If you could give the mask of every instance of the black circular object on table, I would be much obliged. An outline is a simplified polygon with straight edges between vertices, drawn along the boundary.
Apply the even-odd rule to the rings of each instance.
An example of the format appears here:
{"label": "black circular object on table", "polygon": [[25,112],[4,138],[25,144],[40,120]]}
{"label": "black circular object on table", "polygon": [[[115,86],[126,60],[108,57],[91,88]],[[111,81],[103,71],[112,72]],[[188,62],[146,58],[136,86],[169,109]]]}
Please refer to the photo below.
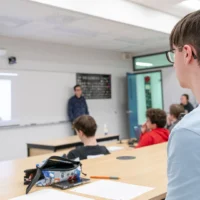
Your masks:
{"label": "black circular object on table", "polygon": [[119,156],[121,157],[117,157],[116,159],[123,160],[132,160],[137,158],[133,156]]}

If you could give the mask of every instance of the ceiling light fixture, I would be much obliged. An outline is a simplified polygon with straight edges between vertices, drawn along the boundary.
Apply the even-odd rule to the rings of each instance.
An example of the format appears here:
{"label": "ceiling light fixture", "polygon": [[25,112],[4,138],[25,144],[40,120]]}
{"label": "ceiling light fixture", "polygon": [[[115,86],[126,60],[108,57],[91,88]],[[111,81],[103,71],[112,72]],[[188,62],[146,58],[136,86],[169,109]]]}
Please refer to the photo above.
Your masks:
{"label": "ceiling light fixture", "polygon": [[0,48],[0,56],[5,56],[7,52],[6,49],[2,48]]}
{"label": "ceiling light fixture", "polygon": [[10,76],[15,77],[13,76],[18,76],[18,74],[16,73],[0,73],[0,76]]}
{"label": "ceiling light fixture", "polygon": [[136,62],[137,67],[138,66],[141,66],[150,67],[154,65],[151,63],[140,62]]}
{"label": "ceiling light fixture", "polygon": [[178,5],[182,7],[187,8],[194,11],[199,9],[200,7],[200,1],[198,0],[184,0],[184,1],[178,4]]}

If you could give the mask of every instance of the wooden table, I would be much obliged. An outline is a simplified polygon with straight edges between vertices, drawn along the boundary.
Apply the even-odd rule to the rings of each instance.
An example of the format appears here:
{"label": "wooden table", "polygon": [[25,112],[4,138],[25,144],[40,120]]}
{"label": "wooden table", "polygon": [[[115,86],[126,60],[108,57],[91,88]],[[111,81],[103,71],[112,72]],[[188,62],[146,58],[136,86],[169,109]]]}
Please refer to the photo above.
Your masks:
{"label": "wooden table", "polygon": [[[165,198],[167,187],[167,179],[166,172],[167,160],[166,149],[167,143],[136,149],[128,148],[128,145],[125,143],[121,144],[114,142],[110,146],[122,146],[126,147],[125,149],[118,151],[106,156],[93,159],[89,160],[82,160],[83,167],[83,171],[89,175],[89,176],[94,175],[117,176],[121,177],[120,181],[123,182],[137,185],[153,187],[155,189],[136,198],[133,200],[160,200]],[[24,173],[22,172],[26,169],[33,168],[35,164],[52,155],[42,155],[19,160],[11,161],[0,162],[0,167],[1,171],[0,176],[0,199],[5,200],[25,194],[26,186],[23,185],[23,179]],[[118,160],[115,158],[119,156],[134,156],[137,158],[133,160]],[[31,192],[37,191],[43,189],[43,188],[34,187]],[[65,192],[77,194],[69,191],[71,190],[63,190]],[[102,198],[92,197],[96,200],[102,200]],[[59,155],[59,152],[57,152],[53,154]],[[81,196],[90,197],[85,195]]]}
{"label": "wooden table", "polygon": [[[27,146],[27,152],[28,156],[33,156],[45,154],[54,152],[69,148],[83,145],[78,136],[68,136],[70,137],[61,138],[63,139],[45,141],[33,143],[28,143]],[[119,135],[107,134],[109,135],[96,135],[97,141],[98,142],[102,142],[114,140],[119,140]]]}

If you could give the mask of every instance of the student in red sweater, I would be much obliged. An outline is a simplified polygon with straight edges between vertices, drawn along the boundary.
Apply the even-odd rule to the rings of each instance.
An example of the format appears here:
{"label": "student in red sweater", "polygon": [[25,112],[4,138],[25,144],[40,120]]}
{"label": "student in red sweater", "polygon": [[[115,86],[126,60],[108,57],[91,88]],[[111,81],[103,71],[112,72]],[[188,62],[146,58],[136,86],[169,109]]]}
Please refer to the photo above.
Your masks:
{"label": "student in red sweater", "polygon": [[168,130],[164,128],[166,124],[166,114],[163,110],[159,109],[148,109],[146,112],[147,121],[146,122],[142,127],[141,130],[142,134],[139,141],[138,146],[135,148],[139,148],[142,147],[156,144],[166,142],[168,141],[169,133],[169,131]]}

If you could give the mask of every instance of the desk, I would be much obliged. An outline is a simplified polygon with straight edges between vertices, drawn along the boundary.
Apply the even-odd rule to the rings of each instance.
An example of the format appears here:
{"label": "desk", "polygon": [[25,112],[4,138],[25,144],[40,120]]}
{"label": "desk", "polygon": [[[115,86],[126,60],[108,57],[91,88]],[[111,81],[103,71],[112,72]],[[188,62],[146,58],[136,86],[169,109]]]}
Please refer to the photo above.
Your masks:
{"label": "desk", "polygon": [[[58,156],[62,156],[64,154],[68,155],[67,154],[72,150],[76,148],[73,147],[71,148],[63,149],[56,152],[52,154],[53,153],[50,153],[34,156],[34,160],[42,161],[43,160],[47,158],[48,158],[53,155]],[[103,144],[104,146],[109,147],[113,146],[118,147],[123,147],[125,151],[126,150],[133,150],[133,147],[129,147],[128,142],[129,141],[125,139],[120,141],[115,142],[117,141],[115,141],[109,142],[105,144]],[[33,157],[29,157],[26,159],[31,159],[31,161]],[[120,152],[118,151],[113,151],[115,152],[111,152],[113,153]]]}
{"label": "desk", "polygon": [[[78,137],[79,136],[68,136],[70,137],[61,138],[63,139],[44,141],[43,142],[29,143],[27,145],[27,152],[28,156],[34,156],[43,154],[52,153],[61,150],[73,147],[81,146],[82,144],[82,143]],[[101,142],[115,140],[119,140],[119,135],[115,135],[109,134],[107,135],[97,135],[96,134],[97,142]]]}
{"label": "desk", "polygon": [[[138,149],[133,149],[129,148],[114,152],[109,155],[89,160],[82,160],[83,167],[83,171],[89,175],[120,176],[122,182],[144,186],[154,187],[155,189],[136,198],[133,200],[160,200],[165,198],[167,187],[167,177],[166,173],[167,159],[166,149],[167,143],[162,143],[164,144],[155,145]],[[25,194],[26,186],[23,185],[23,179],[24,173],[22,172],[26,169],[33,168],[35,165],[37,163],[48,157],[47,155],[41,155],[39,156],[31,157],[19,160],[0,162],[0,168],[2,173],[0,173],[0,199],[5,200]],[[117,156],[136,156],[136,159],[127,161],[119,160],[116,159]],[[37,191],[43,189],[43,188],[34,187],[31,192]],[[96,200],[102,200],[102,198],[92,197]],[[73,193],[69,190],[64,190],[64,192]],[[126,146],[125,142],[122,146]],[[54,154],[59,154],[59,151]]]}

